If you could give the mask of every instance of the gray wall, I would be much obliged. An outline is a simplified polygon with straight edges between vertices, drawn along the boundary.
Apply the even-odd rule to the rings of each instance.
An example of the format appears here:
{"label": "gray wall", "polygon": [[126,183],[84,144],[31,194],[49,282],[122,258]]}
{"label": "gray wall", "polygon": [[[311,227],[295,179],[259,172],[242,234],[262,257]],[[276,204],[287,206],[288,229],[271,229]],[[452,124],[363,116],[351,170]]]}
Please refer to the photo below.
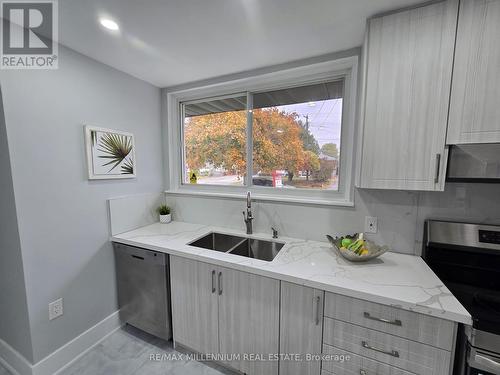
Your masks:
{"label": "gray wall", "polygon": [[[33,358],[35,363],[117,310],[116,291],[113,253],[108,239],[109,233],[106,200],[111,197],[138,193],[157,192],[162,189],[162,161],[159,89],[61,46],[59,57],[59,69],[52,71],[2,71],[0,75],[3,92],[6,121],[27,291],[27,297],[33,345]],[[83,123],[129,131],[135,134],[138,179],[87,181],[83,132]],[[48,321],[48,303],[60,297],[64,297],[64,316],[52,321]]]}
{"label": "gray wall", "polygon": [[23,265],[22,260],[21,249],[16,211],[8,145],[1,94],[0,90],[0,208],[0,318],[0,339],[6,342],[31,362],[33,355],[30,332]]}

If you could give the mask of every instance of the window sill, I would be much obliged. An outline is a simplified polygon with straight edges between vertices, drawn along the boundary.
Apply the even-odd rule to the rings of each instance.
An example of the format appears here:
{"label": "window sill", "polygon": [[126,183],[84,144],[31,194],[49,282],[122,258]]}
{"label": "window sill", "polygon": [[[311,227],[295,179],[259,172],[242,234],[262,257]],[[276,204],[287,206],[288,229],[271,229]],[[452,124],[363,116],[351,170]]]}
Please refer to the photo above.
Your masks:
{"label": "window sill", "polygon": [[[315,199],[289,196],[268,195],[252,191],[252,201],[273,202],[304,205],[327,206],[354,207],[354,202],[352,201],[318,198]],[[188,196],[194,196],[210,198],[230,199],[239,200],[246,200],[246,193],[237,193],[197,191],[190,189],[179,189],[175,190],[166,190],[165,194],[169,195]]]}

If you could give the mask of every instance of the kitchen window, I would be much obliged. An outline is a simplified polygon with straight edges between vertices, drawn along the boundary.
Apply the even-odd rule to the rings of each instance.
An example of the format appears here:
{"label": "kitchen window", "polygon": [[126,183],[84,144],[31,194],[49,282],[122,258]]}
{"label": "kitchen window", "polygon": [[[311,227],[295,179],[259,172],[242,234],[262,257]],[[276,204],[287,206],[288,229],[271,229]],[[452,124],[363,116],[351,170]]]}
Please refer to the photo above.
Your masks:
{"label": "kitchen window", "polygon": [[333,204],[352,205],[352,185],[354,121],[353,109],[355,90],[355,69],[358,58],[351,58],[338,69],[328,70],[333,64],[320,64],[325,71],[308,71],[312,67],[297,68],[295,76],[289,71],[281,71],[278,77],[255,77],[236,82],[172,92],[166,92],[170,125],[168,127],[169,140],[170,192],[175,193],[240,196],[249,189],[257,199]]}
{"label": "kitchen window", "polygon": [[342,116],[342,106],[344,79],[315,84],[253,94],[252,119],[253,150],[252,184],[277,188],[338,190],[338,169],[340,158],[340,151]]}
{"label": "kitchen window", "polygon": [[184,152],[183,165],[183,184],[192,184],[240,186],[245,185],[244,181],[246,174],[247,141],[246,137],[247,121],[247,95],[197,101],[192,103],[182,103]]}
{"label": "kitchen window", "polygon": [[[297,87],[210,99],[181,104],[183,116],[183,137],[184,143],[183,184],[223,185],[232,186],[259,186],[276,188],[338,190],[338,170],[340,154],[343,91],[344,79]],[[247,127],[251,138],[251,143],[247,137]],[[253,156],[247,162],[247,154]]]}

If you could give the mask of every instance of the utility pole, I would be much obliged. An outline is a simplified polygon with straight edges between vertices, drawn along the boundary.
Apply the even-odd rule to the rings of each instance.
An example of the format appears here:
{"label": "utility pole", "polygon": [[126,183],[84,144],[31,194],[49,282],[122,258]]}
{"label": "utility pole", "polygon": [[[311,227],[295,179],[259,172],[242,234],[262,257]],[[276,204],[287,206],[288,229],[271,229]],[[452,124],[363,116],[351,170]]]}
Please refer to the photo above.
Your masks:
{"label": "utility pole", "polygon": [[[308,118],[309,118],[308,114],[306,115],[305,116],[306,122],[305,126],[306,130],[306,137],[309,137],[309,122]],[[306,170],[306,179],[308,182],[309,178],[309,170]]]}

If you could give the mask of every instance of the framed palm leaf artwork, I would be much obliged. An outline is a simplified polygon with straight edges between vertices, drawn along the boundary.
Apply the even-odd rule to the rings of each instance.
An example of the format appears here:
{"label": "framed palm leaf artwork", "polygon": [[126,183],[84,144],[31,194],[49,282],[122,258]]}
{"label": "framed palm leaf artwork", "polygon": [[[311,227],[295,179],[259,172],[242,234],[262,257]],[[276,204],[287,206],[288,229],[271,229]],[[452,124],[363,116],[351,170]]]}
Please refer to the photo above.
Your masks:
{"label": "framed palm leaf artwork", "polygon": [[133,134],[116,130],[95,127],[86,125],[84,128],[88,171],[88,179],[111,179],[132,178],[136,177],[136,166],[134,138]]}

